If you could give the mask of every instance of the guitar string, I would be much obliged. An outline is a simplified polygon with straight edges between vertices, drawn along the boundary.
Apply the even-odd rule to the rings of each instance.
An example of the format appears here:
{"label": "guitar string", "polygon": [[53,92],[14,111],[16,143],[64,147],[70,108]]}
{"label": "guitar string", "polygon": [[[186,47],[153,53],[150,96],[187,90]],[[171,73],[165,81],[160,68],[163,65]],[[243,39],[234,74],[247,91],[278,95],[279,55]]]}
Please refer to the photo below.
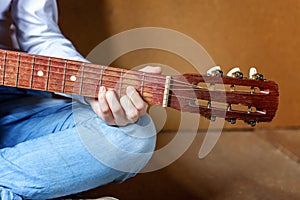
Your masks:
{"label": "guitar string", "polygon": [[[184,99],[193,101],[197,101],[198,100],[202,98],[200,98],[196,97],[192,98],[192,97],[171,94],[170,93],[169,97],[176,97],[178,99]],[[160,98],[156,98],[158,97],[153,98],[153,96],[149,96],[145,94],[147,94],[146,92],[143,96],[145,97],[143,98],[152,98],[153,100],[158,99],[162,99]],[[153,94],[162,95],[163,93],[164,92],[160,93],[154,92],[152,90],[151,94]],[[96,88],[99,86],[96,84],[89,84],[94,87],[92,88]],[[67,93],[74,94],[74,89],[71,90],[73,91],[67,91]],[[72,85],[69,85],[69,86],[74,88],[76,86]],[[31,88],[34,89],[45,89],[43,88]],[[207,99],[203,99],[203,97],[202,100],[206,100],[208,101]],[[209,92],[207,89],[206,92]],[[203,90],[202,88],[202,92],[204,92]],[[63,86],[61,85],[60,85],[58,86]],[[57,91],[55,92],[60,92],[58,91]],[[147,86],[146,89],[148,88]],[[79,92],[78,94],[80,94]],[[94,95],[93,97],[95,97]],[[229,103],[228,101],[227,103]]]}
{"label": "guitar string", "polygon": [[[194,88],[189,88],[191,87],[185,88],[172,88],[173,91],[189,91],[187,90],[193,91],[197,90],[199,91],[204,89],[208,90],[205,88],[201,87],[195,88],[195,84],[194,86],[193,84]],[[157,87],[146,87],[145,89],[149,88],[154,88],[158,90],[161,89],[162,89],[163,91],[164,87],[159,87],[155,86]],[[178,85],[176,86],[180,86],[183,87],[187,85],[185,85],[171,84],[173,86]],[[83,78],[87,78],[93,80],[100,81],[97,79],[95,79],[87,77],[83,77]],[[31,75],[32,78],[40,77],[41,76]],[[60,73],[52,72],[50,70],[50,75],[54,73],[58,74]],[[28,70],[32,71],[32,68],[27,68],[23,67],[26,69],[30,69]],[[109,81],[116,84],[119,82]],[[108,75],[111,77],[118,77],[116,76]],[[52,68],[56,68],[58,67],[52,66]],[[67,73],[67,75],[72,76],[72,75]],[[138,80],[130,78],[129,79],[134,80]],[[39,83],[39,82],[34,81],[36,82],[34,83]],[[70,86],[73,87],[72,83]],[[62,80],[60,79],[55,79],[58,80]],[[40,82],[40,83],[44,83],[45,82]],[[54,84],[57,85],[61,85],[59,84]],[[25,79],[21,79],[19,80],[23,80]],[[17,75],[19,74],[18,72]],[[124,78],[127,79],[128,79],[128,78]],[[84,83],[87,84],[89,83]],[[128,83],[127,84],[129,87]],[[8,66],[10,66],[9,64]],[[44,66],[46,66],[45,64]],[[74,71],[76,71],[75,69]],[[81,76],[80,78],[82,78]],[[149,80],[148,82],[150,82]],[[66,86],[68,86],[67,84]],[[98,86],[97,84],[96,86]],[[135,86],[134,84],[133,86]],[[48,72],[49,74],[49,71]]]}
{"label": "guitar string", "polygon": [[[63,61],[57,60],[53,60],[54,58],[50,61],[59,63],[63,65],[68,64],[68,66],[76,66],[79,70],[81,67],[82,69],[83,63],[85,68],[95,69],[101,71],[102,67],[105,67],[105,70],[108,71],[117,72],[121,72],[122,69],[120,68],[113,67],[102,65],[96,65],[96,64],[80,62],[68,60],[61,60]],[[49,62],[49,57],[47,60],[36,57],[35,64],[43,67],[48,67],[48,63],[46,64],[42,63],[38,63],[39,60],[43,60]],[[148,77],[151,77],[164,79],[164,76],[160,75],[156,75],[149,73],[148,72]],[[134,76],[134,74],[138,75],[142,75],[143,72],[136,71],[132,70],[128,70],[128,72],[132,73]],[[20,63],[22,63],[29,64],[31,67],[32,63],[33,62],[21,60]],[[64,69],[67,68],[63,66],[61,67],[57,67],[52,65],[51,68],[54,67],[60,69]],[[8,59],[11,61],[19,62],[19,60],[17,59]],[[76,71],[77,70],[71,69],[67,67],[68,70],[72,70]],[[93,71],[90,71],[91,74]],[[32,58],[30,57],[29,57],[30,59]],[[90,72],[88,71],[86,71],[86,72]]]}
{"label": "guitar string", "polygon": [[[190,100],[194,100],[196,99],[185,96],[182,96],[171,94],[170,95],[171,97],[182,98],[184,98]],[[94,88],[97,88],[98,86],[97,84],[87,83],[85,84],[88,84]],[[113,81],[111,81],[111,84],[107,87],[111,86],[118,85],[118,83]],[[71,84],[69,85],[65,85],[65,87],[67,86],[71,87],[76,88],[76,84],[74,85],[75,84]],[[58,84],[51,84],[48,86],[54,86],[52,85],[59,86],[63,87],[63,85],[59,84]],[[163,91],[162,93],[152,92],[150,93],[153,94],[162,95]],[[152,87],[144,87],[145,90],[154,88]],[[157,90],[162,89],[160,90],[164,90],[164,88],[159,88],[153,87]],[[45,82],[34,81],[36,82],[34,83],[41,83],[41,84]],[[152,97],[146,95],[147,93],[145,92],[144,98],[145,97]],[[34,89],[43,89],[45,88],[41,88],[35,87],[37,88],[31,88]],[[21,78],[18,80],[28,80],[26,79],[21,79]],[[35,75],[34,77],[40,77]],[[125,85],[128,86],[130,86],[130,84]],[[22,84],[19,85],[22,86]],[[79,88],[78,86],[77,88]],[[180,90],[182,90],[181,88]],[[71,92],[70,90],[69,92]],[[73,90],[74,92],[74,89]]]}
{"label": "guitar string", "polygon": [[[180,83],[184,86],[192,86],[196,87],[194,86],[196,85],[188,83],[181,81],[176,80],[172,80],[173,82]],[[197,99],[192,98],[184,96],[172,95],[169,96],[174,96],[177,98],[183,98],[189,100],[196,101]],[[106,66],[105,65],[105,70],[115,72],[120,72],[119,69],[116,68],[112,69],[112,67],[106,68]],[[155,75],[147,74],[148,77],[152,77],[162,79],[163,79],[166,77],[160,76]],[[77,65],[73,63],[73,66],[82,67],[83,63],[79,63],[79,65]],[[50,65],[42,64],[37,64],[40,66],[48,67]],[[89,68],[95,68],[96,70],[96,67],[93,67],[91,64],[87,63],[90,66],[85,66]],[[133,71],[128,70],[127,73],[131,73],[134,74]],[[101,65],[96,65],[97,67],[97,69],[103,66]],[[63,67],[59,69],[63,69],[72,70],[67,68]],[[138,73],[136,70],[135,75],[142,75]],[[51,68],[58,68],[60,67],[51,66]],[[59,61],[59,62],[64,64],[66,61],[65,59],[65,62],[61,61]],[[90,73],[99,75],[98,73],[90,72]],[[194,90],[198,88],[193,88],[195,89],[189,89],[190,90]],[[50,72],[48,71],[49,74],[51,74],[51,70]],[[30,62],[26,62],[31,64],[33,64]],[[97,87],[99,85],[93,85]],[[31,70],[32,70],[34,71],[35,70],[31,68]],[[24,61],[20,61],[23,63],[24,63]],[[48,61],[50,59],[48,58],[47,58]],[[184,90],[182,89],[177,89],[180,90]],[[17,60],[18,62],[21,60]],[[199,107],[202,105],[198,105]],[[58,62],[57,59],[56,62]],[[77,71],[78,73],[79,71],[79,70]],[[189,90],[188,89],[184,89],[187,90]],[[9,59],[12,60],[14,59]],[[160,83],[163,84],[165,83]],[[40,59],[39,57],[38,59]],[[46,58],[45,60],[46,62]],[[109,76],[111,76],[110,74]],[[39,75],[38,77],[40,77]],[[151,82],[150,80],[149,82]],[[174,83],[173,85],[175,85]],[[77,70],[74,70],[75,71]]]}
{"label": "guitar string", "polygon": [[[192,88],[183,86],[180,88],[171,88],[172,91],[194,91],[209,90],[208,88],[202,87],[194,87]],[[29,75],[29,77],[35,79],[34,83],[46,83],[43,81],[37,81],[39,77],[40,78],[45,78],[38,75]],[[151,85],[152,86],[145,86],[145,84],[143,88],[147,89],[148,88],[153,88],[159,90],[159,89],[163,90],[166,88],[164,87],[159,87],[159,85],[155,86]],[[115,85],[119,84],[119,81],[105,80],[102,81],[107,83],[107,82],[111,83]],[[133,86],[138,88],[140,87],[134,84],[130,84],[130,82],[122,82],[127,86]],[[84,77],[82,78],[98,82],[100,80],[92,78],[88,77]],[[49,80],[49,82],[57,80],[62,81],[62,79],[56,78],[52,78],[52,76]],[[29,80],[22,77],[20,78],[19,76],[18,80],[20,80],[17,82],[23,81],[27,81]],[[137,79],[123,78],[123,80],[129,81],[130,80],[134,80],[136,81]],[[79,82],[67,80],[66,83],[78,83]],[[62,84],[54,83],[56,84],[50,83],[52,85],[62,86],[64,84]],[[211,91],[222,91],[224,90],[219,90],[216,89]],[[174,84],[171,86],[180,86],[182,85],[178,85]],[[82,83],[84,84],[92,84],[87,82]],[[66,73],[66,75],[71,76],[73,75]],[[20,74],[22,73],[13,73],[16,75]],[[50,75],[52,74],[56,72],[51,72]],[[70,86],[74,86],[71,84],[70,84]],[[10,79],[14,79],[16,78],[12,78]],[[95,84],[95,85],[99,86],[96,84]]]}
{"label": "guitar string", "polygon": [[[88,77],[79,77],[82,78],[85,80],[82,84],[82,85],[93,84],[91,83],[87,81],[95,82],[99,82],[99,80],[97,79],[92,78]],[[43,84],[46,82],[44,81],[37,81],[41,78],[45,78],[37,75],[31,75],[28,77],[34,79],[34,83],[39,83]],[[49,80],[49,84],[63,86],[63,82],[62,84],[56,83],[52,83],[54,82],[58,81],[57,80],[62,82],[62,79],[52,77]],[[149,86],[145,84],[143,87],[143,88],[148,89],[146,88],[151,88],[159,90],[159,89],[164,90],[165,88],[166,87],[161,87],[157,84],[158,85],[153,85]],[[110,83],[114,85],[115,85],[119,84],[119,81],[115,81],[110,79],[106,80],[102,80],[102,82],[106,83]],[[139,88],[136,84],[130,83],[130,79],[122,79],[125,80],[123,83],[128,86],[133,86]],[[65,85],[68,86],[68,83],[75,83],[79,84],[80,82],[81,81],[76,81],[66,80],[66,81]],[[19,77],[18,81],[19,83],[22,81],[27,81],[29,80],[21,77]],[[16,77],[11,78],[9,79],[13,79],[14,82],[16,82]],[[149,83],[150,83],[150,81],[146,81]],[[135,81],[138,79],[134,79]],[[18,75],[15,73],[14,73],[14,74]],[[96,84],[94,84],[94,85],[98,85]],[[70,74],[65,74],[68,75]],[[69,84],[72,85],[74,84]],[[49,75],[51,76],[51,74]],[[70,76],[72,76],[71,74]],[[6,79],[8,79],[7,77]],[[103,83],[102,85],[104,85]]]}
{"label": "guitar string", "polygon": [[[121,73],[122,69],[120,68],[112,67],[101,65],[91,63],[87,63],[76,61],[69,60],[65,59],[53,58],[55,57],[37,56],[35,57],[35,55],[27,54],[20,53],[22,58],[23,59],[27,58],[31,59],[34,57],[36,58],[36,61],[42,60],[48,63],[50,58],[50,62],[54,62],[59,63],[64,65],[68,62],[69,65],[75,66],[81,69],[84,64],[86,68],[96,69],[100,71],[103,66],[105,69],[105,71],[109,71]],[[199,87],[198,85],[187,82],[181,81],[174,79],[172,79],[172,83],[170,83],[170,86],[182,86],[180,87],[186,86],[191,87],[191,86],[195,88]],[[165,77],[166,76],[160,75],[155,75],[150,73],[146,73],[145,76],[147,77],[160,79],[165,80]],[[127,70],[127,72],[130,76],[129,72],[132,75],[143,75],[144,72],[137,71],[131,70]],[[17,62],[21,61],[21,63],[26,63],[32,65],[32,62],[27,62],[23,60],[17,59],[8,59]],[[50,64],[46,64],[40,63],[41,64],[37,64],[37,65],[45,67],[49,67],[49,65]],[[50,66],[52,68],[65,69],[65,67],[60,67]],[[85,72],[98,75],[100,74],[92,72],[91,72],[83,70]],[[213,83],[216,84],[225,84],[222,82],[218,83],[218,82]],[[107,75],[113,77],[119,77],[117,76],[113,76],[109,74]],[[164,82],[159,82],[157,83],[164,84],[165,84],[165,81]],[[72,70],[74,69],[69,69],[67,66],[67,70]],[[154,83],[151,81],[147,81],[152,83]],[[175,84],[175,83],[179,83],[180,84]],[[79,70],[76,72],[80,72]],[[6,55],[9,55],[9,51],[8,54]],[[134,80],[136,79],[131,79]],[[247,79],[250,80],[252,79]]]}
{"label": "guitar string", "polygon": [[[120,73],[122,69],[102,65],[97,65],[89,63],[79,63],[77,64],[72,64],[72,66],[74,66],[78,67],[78,69],[78,70],[71,69],[67,67],[61,67],[50,65],[51,69],[61,69],[72,70],[77,72],[81,72],[79,69],[82,68],[83,64],[85,64],[84,68],[92,69],[96,69],[100,71],[101,71],[102,67],[103,66],[105,70],[104,71],[104,72],[108,72],[108,71]],[[155,75],[150,73],[146,73],[144,77],[153,78],[164,80],[163,81],[158,83],[164,84],[165,82],[165,77],[167,76],[159,75]],[[137,75],[142,76],[144,72],[131,70],[127,70],[126,74],[131,75]],[[187,82],[176,80],[177,79],[172,79],[172,81],[173,83],[170,84],[179,83],[188,86],[193,86],[195,85]],[[34,62],[37,64],[35,64],[36,66],[47,67],[48,69],[48,64],[38,63]],[[92,71],[88,71],[84,70],[85,73],[88,73],[96,75],[101,75]],[[21,59],[20,63],[23,64],[21,63],[27,64],[31,66],[32,64],[32,62],[22,61]],[[17,65],[17,62],[20,60],[16,59],[8,59],[11,61],[15,61]],[[15,67],[15,66],[11,64],[9,65],[6,61],[6,67],[11,65]],[[65,62],[60,61],[61,64],[65,64]],[[105,74],[105,73],[102,75],[106,75],[110,76],[109,74]],[[94,65],[98,67],[96,67],[92,66]],[[37,69],[33,69],[36,71],[37,71]],[[39,59],[41,58],[37,58],[35,59]],[[75,62],[77,61],[73,61],[71,62]],[[70,67],[70,63],[68,63],[69,65]],[[57,62],[59,61],[54,61]],[[114,76],[117,77],[119,76]]]}
{"label": "guitar string", "polygon": [[[210,90],[209,88],[203,87],[195,87],[191,88],[189,87],[185,88],[184,87],[180,88],[172,88],[169,90],[176,91],[200,91],[204,92],[205,91],[214,91],[225,92],[228,90],[218,89]],[[49,83],[52,87],[53,85],[58,86],[63,86],[63,84],[54,83],[52,82],[57,82],[54,80],[58,80],[60,81],[63,79],[55,78],[51,78],[49,79]],[[151,86],[144,85],[143,88],[146,89],[150,89],[163,90],[166,88],[162,87],[159,87],[151,85]],[[29,77],[35,79],[34,83],[38,84],[38,83],[42,84],[46,83],[43,81],[38,81],[37,82],[38,78],[43,78],[43,77],[36,75],[32,75]],[[112,85],[118,85],[119,83],[118,81],[106,80],[102,81],[109,84],[110,82],[111,84],[111,85],[106,87],[112,87]],[[135,84],[131,84],[130,82],[122,82],[125,83],[124,86],[132,86],[136,88],[137,90],[140,87]],[[243,94],[251,92],[251,90],[247,91],[240,91],[236,90],[234,91],[237,95],[239,91],[239,93],[243,93]],[[86,82],[82,83],[85,85],[87,85],[88,84],[94,86],[101,86],[103,85],[94,84]],[[100,80],[87,77],[84,77],[84,80],[85,79],[93,80],[97,82]],[[28,81],[28,79],[20,78],[19,76],[18,83],[19,83],[22,81]],[[70,81],[66,81],[66,83],[76,83],[78,84],[79,82]],[[73,84],[65,84],[65,86],[69,86],[73,87],[75,85]],[[132,79],[130,80],[134,80],[136,79]],[[14,73],[17,74],[19,73]],[[124,79],[127,80],[129,79]],[[255,94],[254,92],[253,95]]]}
{"label": "guitar string", "polygon": [[[185,89],[181,88],[175,89],[174,87],[173,90],[181,91],[183,90],[187,91],[188,90],[193,90],[193,91],[202,89],[202,90],[206,88],[192,88],[194,89],[189,88]],[[178,84],[176,85],[179,86],[183,86],[181,87],[187,86],[191,86],[195,87],[195,85],[180,81],[174,80],[172,81],[176,82],[183,83],[182,85]],[[130,73],[137,75],[143,75],[139,73],[141,72],[127,70],[128,75]],[[119,69],[113,68],[115,69],[110,68],[106,68],[106,71],[120,72]],[[164,77],[160,76],[157,76],[149,74],[146,75],[148,76],[162,79]],[[36,65],[47,67],[50,65],[46,64],[38,64]],[[61,67],[51,66],[51,68],[57,69],[55,68],[66,69],[62,67]],[[97,73],[87,71],[84,72],[100,75]],[[29,62],[22,61],[22,63],[32,64],[33,63]],[[155,87],[155,89],[165,89],[163,88]],[[86,66],[86,67],[91,68],[96,68],[91,66]],[[82,67],[82,63],[79,65],[81,66],[77,65],[77,67]],[[100,68],[101,65],[99,65],[98,64],[97,69]],[[66,75],[74,76],[74,74],[68,74]],[[109,75],[108,76],[113,77],[117,77],[119,76],[115,76]],[[50,75],[56,72],[51,72],[50,70]],[[35,76],[34,74],[33,78],[36,77],[41,77],[39,76]],[[131,80],[140,80],[138,79],[132,79],[131,77]],[[32,68],[28,68],[26,69],[32,70]],[[174,86],[177,84],[169,84]],[[17,61],[19,60],[9,59],[12,60]],[[94,78],[88,78],[90,79],[94,80],[92,79]],[[95,80],[99,81],[98,80],[98,79],[94,79]],[[72,69],[67,69],[70,70],[74,70]],[[88,77],[84,77],[82,78],[87,78]],[[153,82],[149,81],[147,82],[151,82],[151,83]],[[93,86],[97,86],[99,85],[95,85]],[[117,81],[116,84],[118,83]],[[165,83],[160,83],[163,84]],[[60,84],[55,84],[58,85]],[[147,87],[150,88],[152,87]],[[62,61],[61,63],[63,63]],[[75,69],[74,71],[76,71]],[[57,72],[56,74],[58,74]],[[83,77],[79,77],[81,78]],[[20,80],[22,80],[21,78]],[[58,80],[60,80],[59,78]],[[72,84],[71,86],[73,86]],[[177,95],[176,97],[178,97]],[[48,72],[49,74],[49,71]],[[18,76],[18,73],[17,74]]]}
{"label": "guitar string", "polygon": [[[160,89],[164,90],[165,89],[164,84],[162,88],[161,85],[164,83],[156,83],[151,81],[144,81],[144,83],[151,83],[152,85],[149,86],[150,85],[145,84],[143,88],[147,88]],[[129,86],[140,87],[135,84],[130,84],[130,81],[137,81],[140,79],[124,78],[123,76],[123,83],[124,83]],[[83,78],[85,81],[84,80],[83,84],[90,84],[86,81],[90,80],[89,81],[99,82],[99,79],[91,78],[92,77],[87,77],[83,76],[85,77],[78,77],[80,78],[79,80]],[[174,88],[174,90],[190,90],[190,87],[188,87],[185,85],[174,84],[170,84],[171,86],[175,86],[182,87],[177,89]],[[103,82],[110,82],[114,84],[118,84],[119,83],[119,79],[118,81],[114,81],[110,79],[106,80],[102,79]],[[44,77],[37,75],[29,75],[29,78],[35,79],[44,78]],[[51,83],[52,79],[55,83],[55,80],[63,81],[61,80],[63,79],[52,77],[49,79]],[[27,80],[27,79],[20,77],[19,78],[19,82]],[[66,80],[66,83],[69,83],[67,82],[73,83],[74,81]],[[51,75],[52,74],[58,74],[60,73],[50,72],[50,77]],[[22,73],[21,72],[19,73],[15,73],[13,74],[17,76]],[[67,76],[73,76],[73,74],[66,73]],[[112,77],[118,77],[116,76],[109,76]],[[40,83],[45,83],[41,81]],[[77,83],[80,81],[75,81]],[[155,84],[157,85],[153,85],[153,82]],[[6,74],[8,74],[7,71]],[[56,85],[61,85],[59,84],[58,84]],[[13,79],[16,77],[12,78]]]}
{"label": "guitar string", "polygon": [[[122,69],[100,65],[98,65],[90,63],[84,63],[74,64],[75,62],[77,63],[77,61],[70,61],[74,63],[73,64],[73,66],[77,66],[79,68],[83,66],[83,64],[87,64],[85,66],[88,68],[100,69],[101,71],[102,66],[105,67],[105,71],[120,72],[122,71]],[[182,87],[183,85],[191,87],[189,86],[191,86],[195,88],[198,87],[197,85],[182,81],[176,80],[177,79],[172,79],[172,84],[171,82],[170,86],[180,86]],[[144,75],[148,77],[159,78],[165,80],[165,76],[159,75],[154,75],[150,73]],[[127,70],[127,73],[130,75],[137,75],[141,76],[142,75],[141,72],[132,70]],[[58,60],[51,61],[54,62],[60,62],[61,64],[65,64],[65,62]],[[49,67],[48,64],[38,64],[39,66],[48,67]],[[51,66],[51,68],[65,69],[65,67],[59,67]],[[85,72],[98,75],[100,74],[89,71],[85,71]],[[32,64],[33,63],[29,62],[22,61],[22,63]],[[113,77],[120,77],[108,74],[108,76]],[[67,68],[67,70],[71,70],[76,71],[76,70]],[[11,59],[9,60],[17,61],[19,61],[15,59]],[[38,59],[46,61],[46,60],[47,59],[42,59],[38,58]],[[216,82],[215,84],[222,84],[224,83],[220,83]],[[157,82],[163,84],[166,82]],[[174,82],[177,83],[182,83],[180,84],[174,84]],[[49,61],[49,57],[47,60],[48,61]],[[93,65],[95,66],[97,67],[93,67]],[[76,72],[80,72],[79,70]],[[136,79],[132,79],[130,80],[134,80]],[[149,81],[147,82],[151,82],[153,81]]]}
{"label": "guitar string", "polygon": [[[201,91],[205,90],[210,91],[209,89],[204,87],[193,88],[187,87],[189,88],[172,88],[172,91]],[[148,89],[149,89],[153,88],[159,90],[163,90],[166,88],[162,87],[148,86],[143,88]],[[104,80],[107,82],[117,85],[120,82],[116,81]],[[32,75],[29,77],[36,78],[44,78],[37,75]],[[88,77],[83,77],[86,79],[95,80],[96,82],[100,81],[97,79],[90,78]],[[84,84],[88,84],[94,86],[98,86],[97,84],[93,84],[85,82]],[[125,85],[130,86],[135,86],[137,85],[126,83],[125,84]],[[53,86],[53,85],[60,86],[64,86],[60,84],[52,84],[54,83],[50,84]],[[53,78],[50,80],[60,80],[61,82],[61,79]],[[19,78],[19,81],[26,80],[28,79],[25,79]],[[69,85],[65,85],[73,87],[75,85],[71,84]],[[41,82],[35,81],[35,83],[43,83],[45,82]],[[224,91],[222,90],[211,90],[214,91]],[[67,75],[73,76],[72,75],[67,73]],[[53,73],[55,73],[56,72],[51,72],[50,75]],[[137,80],[135,79],[130,79],[133,80]],[[74,83],[72,82],[70,82],[69,80],[70,83]],[[67,83],[69,82],[68,81],[66,82]],[[27,69],[29,69],[28,67]],[[57,72],[56,74],[58,74]],[[81,76],[80,78],[82,78]],[[237,92],[236,90],[235,92]]]}
{"label": "guitar string", "polygon": [[[35,63],[40,60],[44,61],[48,63],[50,58],[50,62],[54,62],[59,63],[63,65],[67,64],[65,63],[71,64],[80,68],[84,63],[86,68],[87,67],[97,69],[102,68],[102,66],[106,67],[106,69],[104,70],[116,72],[121,72],[122,68],[112,67],[98,64],[88,63],[77,61],[60,58],[51,57],[49,56],[35,55],[19,52],[17,53],[13,51],[2,50],[3,54],[5,53],[3,52],[7,52],[8,57],[9,55],[20,54],[21,59],[29,58],[30,59],[35,58]],[[152,74],[150,73],[145,74],[149,77],[158,78],[165,80],[165,76]],[[190,86],[194,86],[193,84],[182,81],[176,80],[173,79],[173,82],[181,83]],[[140,75],[145,72],[130,70],[127,71],[131,73],[136,73]],[[39,65],[48,67],[48,64],[37,64]],[[21,61],[22,62],[29,63],[31,66],[32,62],[28,62],[21,60]],[[19,62],[20,60],[16,59],[8,59]]]}
{"label": "guitar string", "polygon": [[[170,90],[175,91],[217,91],[221,92],[225,90],[219,89],[217,89],[211,90],[207,88],[203,87],[192,88],[188,87],[189,88],[170,88]],[[119,81],[107,80],[102,81],[105,82],[107,86],[105,87],[111,87],[114,85],[119,85]],[[63,84],[59,84],[54,80],[58,80],[60,81],[63,79],[54,78],[50,78],[49,81],[49,85],[62,86],[63,86]],[[36,75],[31,75],[30,77],[34,79],[34,83],[39,84],[37,83],[43,84],[46,82],[44,81],[38,81],[39,78],[43,78],[43,77]],[[149,89],[163,90],[166,88],[164,87],[156,87],[152,85],[148,86],[146,85],[142,88]],[[139,89],[139,86],[136,85],[129,82],[123,82],[124,86],[124,87],[121,88],[125,88],[125,86],[132,86],[138,89]],[[73,83],[75,84],[64,85],[67,86],[72,86],[80,84],[79,82],[67,80],[66,83]],[[91,82],[85,82],[82,84],[87,85],[98,86],[102,86],[102,85],[90,83]],[[19,83],[22,81],[30,81],[30,80],[20,77],[19,76],[18,83]],[[88,79],[93,80],[97,82],[99,81],[98,79],[88,78],[89,77],[84,77],[84,79]],[[239,93],[237,92],[242,92],[247,93],[252,91],[249,90],[248,92],[246,91],[239,91],[235,90],[234,92],[237,94]],[[12,78],[14,83],[15,82],[18,81],[14,78]],[[227,91],[226,89],[225,92]]]}
{"label": "guitar string", "polygon": [[[173,88],[172,91],[195,91],[200,91],[207,90],[204,88],[197,88],[193,89],[187,88],[188,89],[178,88]],[[119,82],[107,80],[103,83],[106,83],[107,86],[105,87],[112,88],[116,88],[113,86],[119,85]],[[51,79],[49,79],[49,86],[56,86],[63,87],[63,84],[59,84],[55,82],[55,80],[57,80],[61,81],[61,79],[56,79],[55,78]],[[80,84],[77,82],[66,81],[65,87],[69,87],[67,86],[79,88],[81,87],[76,85]],[[45,84],[45,82],[43,81],[38,81],[38,78],[42,78],[40,76],[36,75],[32,76],[29,77],[32,77],[34,80],[34,84]],[[159,90],[163,90],[166,88],[162,87],[156,87],[143,85],[145,86],[143,87],[145,90],[149,89],[154,90],[152,89]],[[125,83],[123,88],[130,86],[136,87],[137,90],[138,89],[140,88],[135,86],[137,85],[128,83]],[[96,87],[100,86],[102,86],[97,84],[85,82],[84,85],[88,85]],[[20,78],[19,77],[18,81],[20,85],[25,86],[24,84],[22,85],[21,81],[28,81],[28,79]],[[15,83],[16,82],[14,78],[11,82]],[[52,80],[53,80],[53,82],[51,81]],[[96,80],[95,78],[94,80]],[[7,82],[9,82],[8,80]],[[68,84],[69,83],[71,84]]]}
{"label": "guitar string", "polygon": [[[208,102],[210,101],[207,99],[195,97],[194,98],[186,96],[170,94],[169,97],[175,97],[179,100],[186,100],[196,102],[198,100],[206,100]],[[144,93],[143,97],[144,97],[146,101],[148,97],[149,98],[154,101],[156,100],[161,101],[161,97],[157,98],[159,97],[155,96],[153,98],[153,95],[161,95],[164,93],[151,92],[152,96],[145,95],[148,93]],[[79,93],[74,92],[74,88],[72,91],[68,91],[65,93],[74,94],[81,94]],[[196,107],[204,107],[201,105],[191,105],[189,106]],[[228,99],[226,99],[227,102],[219,102],[222,103],[226,103],[235,104],[229,102],[228,103]],[[90,84],[95,88],[99,85]],[[84,96],[97,97],[94,95],[86,95]],[[42,88],[38,88],[38,90],[44,89]],[[33,88],[31,89],[35,89],[37,88]]]}

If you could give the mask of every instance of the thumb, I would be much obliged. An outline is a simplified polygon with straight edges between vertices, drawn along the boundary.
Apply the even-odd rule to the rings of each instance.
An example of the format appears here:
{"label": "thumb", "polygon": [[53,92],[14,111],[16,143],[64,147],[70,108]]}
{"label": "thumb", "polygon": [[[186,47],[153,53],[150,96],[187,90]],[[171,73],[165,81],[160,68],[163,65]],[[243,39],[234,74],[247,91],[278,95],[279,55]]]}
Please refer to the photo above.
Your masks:
{"label": "thumb", "polygon": [[140,71],[148,73],[161,74],[162,70],[161,67],[157,66],[147,66],[139,70]]}

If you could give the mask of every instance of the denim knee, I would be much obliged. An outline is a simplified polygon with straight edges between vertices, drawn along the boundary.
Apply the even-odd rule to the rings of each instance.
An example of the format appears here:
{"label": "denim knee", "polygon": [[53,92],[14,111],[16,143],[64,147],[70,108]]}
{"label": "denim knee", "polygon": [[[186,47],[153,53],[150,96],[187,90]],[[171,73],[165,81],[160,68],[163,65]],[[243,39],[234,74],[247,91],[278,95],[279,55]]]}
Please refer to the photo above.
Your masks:
{"label": "denim knee", "polygon": [[[111,163],[112,168],[122,172],[120,176],[116,178],[114,182],[120,183],[131,177],[135,176],[148,162],[153,155],[156,143],[156,130],[154,125],[149,115],[147,115],[140,118],[137,123],[122,127],[118,127],[119,131],[118,134],[122,135],[122,142],[118,142],[118,148],[120,148],[120,151],[115,151],[116,154],[111,156],[121,158],[119,159],[123,161],[120,163]],[[124,154],[121,157],[120,154]]]}
{"label": "denim knee", "polygon": [[[86,122],[83,126],[79,126],[77,130],[82,143],[89,152],[95,158],[101,163],[115,170],[130,174],[134,174],[141,170],[148,162],[153,154],[156,142],[156,129],[149,115],[145,115],[139,119],[136,123],[122,127],[110,126],[106,124],[98,118]],[[89,133],[86,132],[88,128]]]}
{"label": "denim knee", "polygon": [[97,117],[97,115],[86,106],[78,106],[73,109],[72,117],[68,118],[69,122],[74,121],[74,126],[69,125],[67,129],[32,140],[21,143],[12,148],[2,149],[2,159],[0,167],[0,185],[10,188],[12,192],[16,191],[25,198],[34,198],[41,199],[52,198],[82,191],[97,187],[112,182],[121,182],[139,172],[146,164],[150,159],[154,151],[156,139],[156,132],[151,118],[147,115],[140,118],[137,123],[122,127],[109,126]]}
{"label": "denim knee", "polygon": [[8,189],[4,188],[0,186],[0,199],[7,200],[23,200],[21,199],[23,198],[18,195],[12,192]]}

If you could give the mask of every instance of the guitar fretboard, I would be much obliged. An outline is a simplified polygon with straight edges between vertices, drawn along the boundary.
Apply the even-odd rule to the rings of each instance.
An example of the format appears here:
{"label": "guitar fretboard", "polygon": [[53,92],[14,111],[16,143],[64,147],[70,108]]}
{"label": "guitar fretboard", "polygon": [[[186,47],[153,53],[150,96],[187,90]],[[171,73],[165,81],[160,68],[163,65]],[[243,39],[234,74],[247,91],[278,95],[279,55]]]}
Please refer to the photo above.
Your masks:
{"label": "guitar fretboard", "polygon": [[141,72],[105,66],[50,57],[33,55],[19,52],[4,50],[0,50],[0,85],[53,92],[58,92],[68,94],[72,94],[93,97],[97,97],[100,86],[104,86],[117,92],[119,96],[125,95],[127,86],[133,86],[139,91],[142,96],[149,104],[162,105],[163,101],[165,87],[166,77],[159,75],[148,74]]}

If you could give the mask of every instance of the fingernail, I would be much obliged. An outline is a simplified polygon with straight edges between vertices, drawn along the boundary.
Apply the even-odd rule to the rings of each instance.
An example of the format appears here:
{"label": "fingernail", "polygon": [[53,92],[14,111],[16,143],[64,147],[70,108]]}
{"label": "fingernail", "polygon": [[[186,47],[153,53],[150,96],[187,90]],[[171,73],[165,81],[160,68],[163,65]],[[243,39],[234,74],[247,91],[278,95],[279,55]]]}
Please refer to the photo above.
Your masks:
{"label": "fingernail", "polygon": [[100,91],[102,93],[106,91],[106,90],[105,86],[100,86],[99,92]]}
{"label": "fingernail", "polygon": [[127,94],[127,95],[131,95],[135,92],[135,88],[132,86],[128,86],[126,90]]}

